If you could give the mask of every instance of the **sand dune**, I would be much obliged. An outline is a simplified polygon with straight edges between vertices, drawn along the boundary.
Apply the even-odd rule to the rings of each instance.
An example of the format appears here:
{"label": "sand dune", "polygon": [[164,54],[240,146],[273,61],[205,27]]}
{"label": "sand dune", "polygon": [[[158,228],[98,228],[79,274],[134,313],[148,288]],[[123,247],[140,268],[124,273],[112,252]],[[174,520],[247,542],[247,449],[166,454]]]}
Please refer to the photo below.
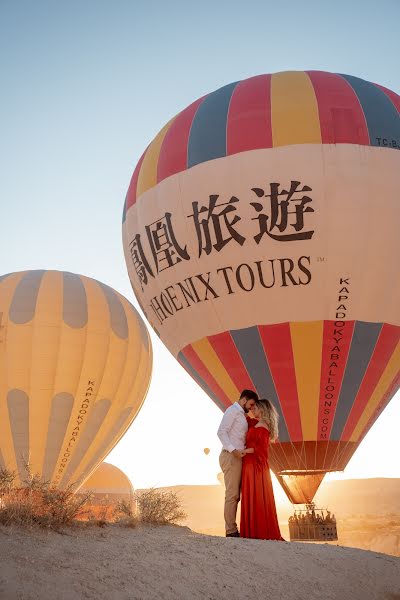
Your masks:
{"label": "sand dune", "polygon": [[69,531],[64,535],[51,532],[0,527],[0,599],[5,600],[78,600],[84,599],[103,600],[259,600],[367,600],[400,600],[400,559],[381,554],[336,546],[222,538],[196,534],[185,527],[141,527],[134,530],[112,525],[102,529],[94,527]]}

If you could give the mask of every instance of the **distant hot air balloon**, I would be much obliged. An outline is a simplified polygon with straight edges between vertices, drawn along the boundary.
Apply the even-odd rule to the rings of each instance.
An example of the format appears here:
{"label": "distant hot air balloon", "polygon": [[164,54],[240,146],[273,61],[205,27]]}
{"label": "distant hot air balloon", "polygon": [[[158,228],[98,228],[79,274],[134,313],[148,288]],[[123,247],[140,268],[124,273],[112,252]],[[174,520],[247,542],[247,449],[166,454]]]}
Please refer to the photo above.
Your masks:
{"label": "distant hot air balloon", "polygon": [[222,410],[237,399],[242,388],[252,388],[275,403],[280,416],[279,442],[271,447],[270,464],[293,503],[310,502],[326,472],[344,469],[357,447],[400,385],[400,280],[399,276],[400,238],[397,227],[400,221],[400,96],[385,88],[352,76],[310,71],[263,75],[230,84],[199,99],[170,121],[147,148],[135,169],[126,197],[123,219],[123,236],[126,260],[133,289],[151,325],[176,358]]}
{"label": "distant hot air balloon", "polygon": [[203,452],[204,452],[205,455],[208,455],[210,453],[210,449],[208,448],[204,448]]}
{"label": "distant hot air balloon", "polygon": [[79,489],[79,493],[92,492],[94,497],[93,501],[98,500],[106,500],[115,503],[122,499],[132,503],[134,490],[131,482],[124,472],[117,467],[109,463],[103,462],[97,468]]}
{"label": "distant hot air balloon", "polygon": [[151,377],[152,353],[150,338],[141,317],[127,300],[107,285],[86,277],[66,272],[50,271],[27,271],[0,276],[0,466],[17,471],[21,485],[26,477],[25,465],[29,460],[31,470],[61,488],[84,481],[115,445],[135,418],[145,398]]}

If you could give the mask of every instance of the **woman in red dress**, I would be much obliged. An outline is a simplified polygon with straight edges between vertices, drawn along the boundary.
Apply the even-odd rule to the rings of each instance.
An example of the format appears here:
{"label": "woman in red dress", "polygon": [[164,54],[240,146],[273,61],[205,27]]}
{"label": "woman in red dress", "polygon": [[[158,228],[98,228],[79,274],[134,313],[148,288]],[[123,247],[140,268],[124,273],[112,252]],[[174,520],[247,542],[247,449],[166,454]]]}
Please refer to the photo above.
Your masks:
{"label": "woman in red dress", "polygon": [[276,410],[269,400],[259,399],[252,410],[255,419],[248,419],[249,427],[246,439],[246,453],[242,461],[241,507],[240,536],[247,538],[278,540],[283,540],[279,528],[268,460],[269,443],[278,438],[278,415]]}

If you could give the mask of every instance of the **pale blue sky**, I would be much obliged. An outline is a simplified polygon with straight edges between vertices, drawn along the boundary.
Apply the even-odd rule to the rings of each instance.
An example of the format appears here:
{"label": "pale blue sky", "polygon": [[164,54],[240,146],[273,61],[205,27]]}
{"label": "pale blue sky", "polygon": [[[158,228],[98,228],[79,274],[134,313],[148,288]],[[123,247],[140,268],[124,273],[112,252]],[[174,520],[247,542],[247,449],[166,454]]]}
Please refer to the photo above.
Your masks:
{"label": "pale blue sky", "polygon": [[[148,143],[170,118],[198,97],[225,84],[257,74],[288,70],[318,69],[355,75],[385,85],[400,94],[399,42],[400,4],[399,0],[307,1],[204,1],[140,2],[123,0],[37,1],[0,0],[0,124],[1,206],[0,273],[35,268],[53,268],[81,273],[106,282],[134,302],[124,263],[121,238],[121,217],[124,198],[134,166]],[[135,485],[216,482],[218,467],[218,444],[215,434],[221,413],[177,365],[153,335],[155,354],[153,385],[142,412],[109,459],[126,471]],[[370,433],[347,469],[348,476],[400,476],[400,469],[395,458],[400,453],[398,429],[399,394]],[[154,435],[159,451],[150,451],[147,444]],[[207,458],[201,451],[207,445],[213,450]]]}

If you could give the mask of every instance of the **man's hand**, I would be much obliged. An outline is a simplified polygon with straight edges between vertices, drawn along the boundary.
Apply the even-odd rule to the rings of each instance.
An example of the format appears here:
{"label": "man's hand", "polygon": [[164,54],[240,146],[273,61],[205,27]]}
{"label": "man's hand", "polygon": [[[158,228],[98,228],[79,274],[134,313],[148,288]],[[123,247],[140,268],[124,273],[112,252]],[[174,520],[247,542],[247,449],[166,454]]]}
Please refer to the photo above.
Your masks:
{"label": "man's hand", "polygon": [[232,455],[236,457],[237,458],[241,458],[247,453],[243,450],[240,450],[236,449],[232,451]]}

